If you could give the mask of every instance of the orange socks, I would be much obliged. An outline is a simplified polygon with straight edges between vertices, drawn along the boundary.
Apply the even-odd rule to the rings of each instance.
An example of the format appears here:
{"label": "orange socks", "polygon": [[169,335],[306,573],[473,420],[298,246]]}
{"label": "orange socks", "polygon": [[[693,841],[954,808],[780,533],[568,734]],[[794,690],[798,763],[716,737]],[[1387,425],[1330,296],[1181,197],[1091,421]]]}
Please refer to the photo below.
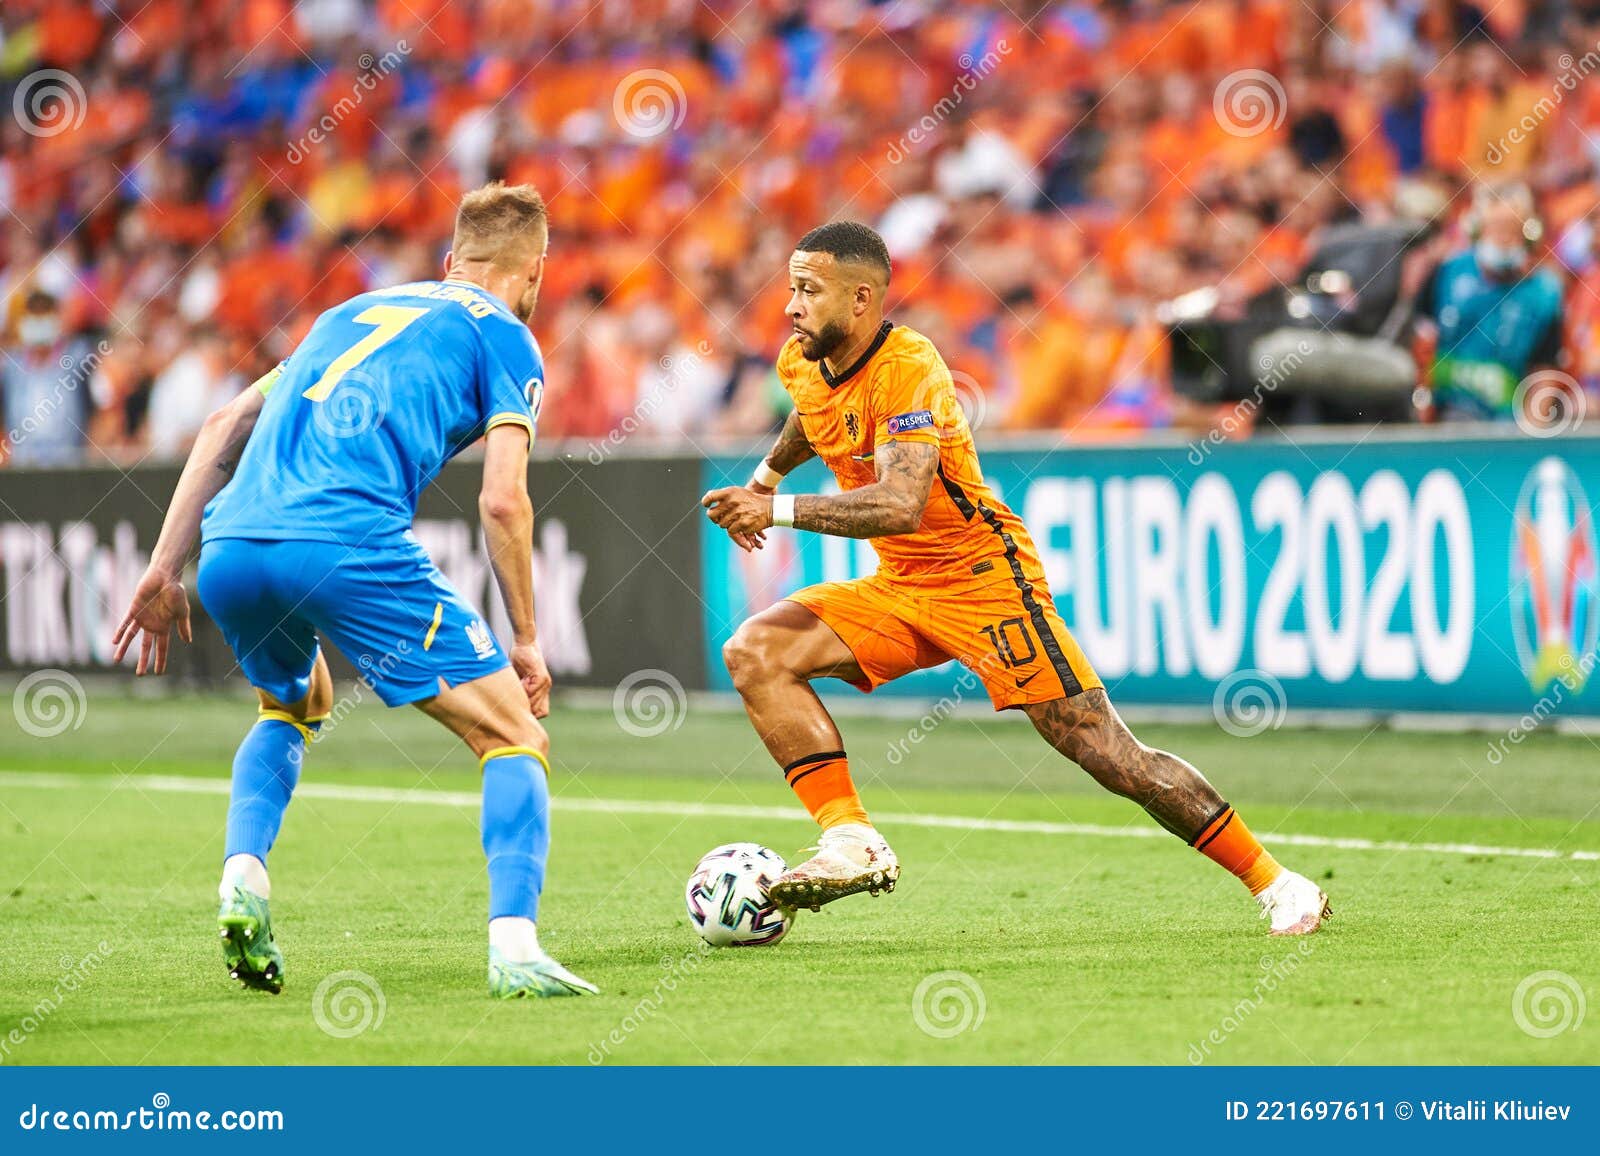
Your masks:
{"label": "orange socks", "polygon": [[1253,895],[1257,895],[1273,882],[1283,869],[1262,846],[1231,806],[1224,804],[1223,808],[1204,825],[1191,844],[1200,852],[1239,878]]}
{"label": "orange socks", "polygon": [[869,820],[850,777],[846,754],[842,750],[811,755],[789,764],[785,769],[786,780],[809,812],[824,830],[842,823],[868,824]]}

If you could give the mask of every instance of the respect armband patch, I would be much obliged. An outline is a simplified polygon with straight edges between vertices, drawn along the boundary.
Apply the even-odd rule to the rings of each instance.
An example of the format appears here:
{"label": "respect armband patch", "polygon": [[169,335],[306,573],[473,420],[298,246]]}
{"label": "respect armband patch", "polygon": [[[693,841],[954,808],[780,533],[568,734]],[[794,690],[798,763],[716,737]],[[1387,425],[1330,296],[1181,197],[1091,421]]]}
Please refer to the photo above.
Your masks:
{"label": "respect armband patch", "polygon": [[889,419],[887,425],[888,432],[892,435],[911,432],[920,429],[931,429],[934,425],[933,415],[930,410],[920,410],[894,416]]}

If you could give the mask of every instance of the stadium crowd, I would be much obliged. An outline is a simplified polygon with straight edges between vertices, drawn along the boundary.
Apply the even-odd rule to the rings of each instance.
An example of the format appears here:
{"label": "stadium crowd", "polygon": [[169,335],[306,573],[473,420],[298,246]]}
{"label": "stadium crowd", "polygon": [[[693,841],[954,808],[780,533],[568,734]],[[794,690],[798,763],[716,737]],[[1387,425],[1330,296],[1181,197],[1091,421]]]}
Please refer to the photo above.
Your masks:
{"label": "stadium crowd", "polygon": [[[1592,225],[1600,142],[1600,10],[1555,0],[1501,0],[1486,11],[1460,0],[1112,0],[1096,3],[748,0],[609,2],[498,0],[7,0],[0,21],[0,390],[15,462],[77,461],[87,448],[119,460],[181,455],[207,412],[288,353],[319,311],[362,289],[438,275],[457,194],[489,178],[535,182],[551,206],[551,260],[535,329],[548,358],[542,437],[600,438],[622,427],[657,439],[762,433],[783,414],[771,360],[785,336],[785,261],[796,237],[830,216],[874,222],[897,261],[890,314],[936,340],[984,430],[1051,430],[1079,439],[1215,421],[1215,409],[1174,392],[1164,302],[1210,288],[1222,316],[1273,286],[1293,284],[1329,228],[1420,215],[1438,225],[1405,261],[1416,316],[1394,340],[1418,358],[1417,383],[1481,381],[1485,362],[1510,383],[1543,368],[1600,388],[1600,242]],[[1478,188],[1519,190],[1503,238],[1472,208]],[[1491,389],[1460,412],[1509,418],[1507,398]]]}

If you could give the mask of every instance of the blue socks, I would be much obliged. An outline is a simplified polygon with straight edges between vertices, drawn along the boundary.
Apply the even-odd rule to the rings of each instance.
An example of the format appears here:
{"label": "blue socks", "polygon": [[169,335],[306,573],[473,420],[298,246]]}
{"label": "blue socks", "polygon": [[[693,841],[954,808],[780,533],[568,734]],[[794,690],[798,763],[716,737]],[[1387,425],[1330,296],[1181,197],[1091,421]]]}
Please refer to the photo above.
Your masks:
{"label": "blue socks", "polygon": [[280,830],[283,817],[299,778],[307,738],[321,723],[297,724],[277,712],[265,713],[251,729],[238,748],[233,765],[231,798],[227,822],[225,858],[240,854],[251,855],[264,862]]}
{"label": "blue socks", "polygon": [[482,761],[482,845],[487,858],[490,889],[489,918],[520,917],[536,921],[550,841],[547,771],[545,761],[528,747],[510,747],[490,751]]}
{"label": "blue socks", "polygon": [[[491,919],[510,917],[536,920],[550,842],[547,771],[545,761],[529,747],[508,747],[489,752],[482,762],[482,844],[488,863]],[[320,723],[296,724],[275,712],[263,715],[241,743],[234,761],[225,856],[250,855],[264,863],[281,827],[283,817],[299,779],[306,743]]]}

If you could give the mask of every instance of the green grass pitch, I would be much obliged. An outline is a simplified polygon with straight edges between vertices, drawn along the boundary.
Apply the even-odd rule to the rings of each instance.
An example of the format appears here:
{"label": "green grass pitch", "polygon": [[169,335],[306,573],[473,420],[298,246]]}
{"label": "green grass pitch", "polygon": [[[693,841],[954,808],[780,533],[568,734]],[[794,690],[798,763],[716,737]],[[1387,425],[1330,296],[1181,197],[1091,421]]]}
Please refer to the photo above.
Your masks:
{"label": "green grass pitch", "polygon": [[[555,845],[540,924],[547,947],[604,991],[597,999],[497,1004],[485,995],[484,896],[472,758],[421,715],[364,704],[311,751],[303,782],[325,792],[297,798],[272,859],[275,915],[288,981],[281,997],[245,992],[225,978],[212,919],[226,799],[216,792],[253,710],[243,699],[92,697],[78,727],[50,739],[0,732],[0,1064],[800,1063],[1423,1063],[1597,1064],[1600,1053],[1600,860],[1570,853],[1600,851],[1594,742],[1539,733],[1494,761],[1488,735],[1285,729],[1242,740],[1199,725],[1142,727],[1142,736],[1198,763],[1257,830],[1383,845],[1278,845],[1279,858],[1323,883],[1336,908],[1328,929],[1303,943],[1268,939],[1253,904],[1233,879],[1173,839],[1059,830],[1061,824],[1148,831],[1153,825],[1133,806],[1104,794],[1015,720],[948,721],[906,746],[908,721],[848,717],[842,722],[859,784],[905,866],[899,890],[805,914],[775,949],[699,952],[683,911],[682,884],[700,854],[723,841],[760,840],[792,860],[814,829],[782,814],[736,817],[706,805],[799,810],[740,715],[693,703],[677,727],[652,738],[625,734],[608,710],[556,706]],[[454,793],[449,796],[328,798],[348,786]],[[957,816],[989,823],[948,828],[893,816]],[[1495,848],[1549,849],[1551,858],[1504,855]],[[995,820],[1038,822],[1042,829],[991,829]]]}

